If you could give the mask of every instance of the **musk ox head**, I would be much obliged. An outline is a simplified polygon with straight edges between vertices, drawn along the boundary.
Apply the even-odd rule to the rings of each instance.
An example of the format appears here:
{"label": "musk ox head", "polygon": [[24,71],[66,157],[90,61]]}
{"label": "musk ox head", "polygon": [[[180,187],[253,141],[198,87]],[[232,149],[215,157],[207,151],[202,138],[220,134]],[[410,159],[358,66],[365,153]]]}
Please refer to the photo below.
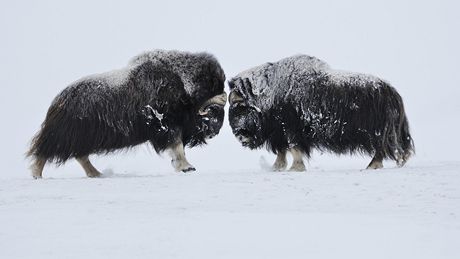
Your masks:
{"label": "musk ox head", "polygon": [[[204,101],[200,106],[197,113],[197,125],[199,125],[200,130],[203,134],[204,139],[210,139],[218,134],[223,124],[224,116],[224,108],[227,101],[227,95],[225,91],[223,91],[224,87],[225,77],[224,72],[214,57],[205,55],[207,62],[202,68],[202,71],[198,73],[193,79],[196,85],[200,85],[200,89],[213,89],[213,93],[220,93]],[[199,96],[201,95],[195,92],[195,96]]]}
{"label": "musk ox head", "polygon": [[212,138],[218,134],[223,124],[224,116],[224,108],[226,103],[227,97],[226,91],[224,93],[215,96],[208,100],[199,108],[197,116],[197,123],[204,135],[204,139],[208,139]]}
{"label": "musk ox head", "polygon": [[232,131],[236,138],[241,142],[243,146],[253,149],[260,147],[264,143],[263,132],[263,121],[262,115],[260,111],[256,106],[252,105],[246,100],[243,98],[241,93],[237,90],[232,90],[229,96],[230,109],[229,107],[229,120]]}

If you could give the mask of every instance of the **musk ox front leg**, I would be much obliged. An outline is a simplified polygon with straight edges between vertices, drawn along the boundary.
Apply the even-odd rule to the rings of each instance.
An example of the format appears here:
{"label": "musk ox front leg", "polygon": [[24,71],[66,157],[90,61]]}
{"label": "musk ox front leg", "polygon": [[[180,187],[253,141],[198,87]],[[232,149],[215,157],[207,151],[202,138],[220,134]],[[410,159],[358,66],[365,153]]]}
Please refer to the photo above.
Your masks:
{"label": "musk ox front leg", "polygon": [[376,154],[373,158],[369,165],[368,165],[366,169],[379,169],[383,168],[383,162],[382,164],[383,156],[380,154]]}
{"label": "musk ox front leg", "polygon": [[186,172],[193,171],[197,170],[186,160],[184,149],[183,142],[179,140],[171,146],[169,148],[169,152],[172,158],[171,162],[173,166],[177,172],[181,171],[185,173]]}
{"label": "musk ox front leg", "polygon": [[46,163],[46,159],[38,158],[36,158],[31,167],[32,175],[34,179],[38,179],[42,178],[42,174],[44,167]]}
{"label": "musk ox front leg", "polygon": [[83,168],[86,173],[87,176],[91,178],[100,177],[101,175],[101,174],[91,163],[88,157],[89,156],[86,156],[77,158],[76,159],[80,164]]}
{"label": "musk ox front leg", "polygon": [[293,157],[293,162],[291,167],[289,171],[300,172],[306,171],[306,168],[303,161],[303,153],[300,149],[296,148],[291,148],[290,151]]}
{"label": "musk ox front leg", "polygon": [[282,150],[284,151],[278,151],[276,160],[275,161],[272,167],[272,170],[275,171],[280,172],[278,171],[283,171],[286,169],[287,165],[286,154],[286,150]]}

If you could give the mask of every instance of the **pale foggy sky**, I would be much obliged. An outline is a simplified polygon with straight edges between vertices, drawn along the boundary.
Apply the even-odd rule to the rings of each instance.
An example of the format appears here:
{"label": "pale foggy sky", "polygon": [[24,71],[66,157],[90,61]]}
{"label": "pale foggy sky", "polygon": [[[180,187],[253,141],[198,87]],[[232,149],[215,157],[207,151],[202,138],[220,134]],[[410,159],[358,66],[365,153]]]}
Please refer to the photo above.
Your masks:
{"label": "pale foggy sky", "polygon": [[[229,78],[241,71],[264,62],[277,60],[290,55],[301,53],[317,56],[335,68],[374,74],[391,82],[403,96],[417,150],[415,161],[459,160],[456,148],[460,142],[455,136],[459,133],[460,93],[458,79],[460,5],[455,1],[288,1],[267,2],[230,1],[223,3],[216,1],[181,2],[175,1],[74,1],[70,3],[63,1],[1,1],[0,6],[0,39],[1,132],[3,175],[29,176],[23,154],[27,151],[29,141],[38,129],[53,98],[71,82],[86,75],[123,67],[131,57],[143,51],[157,48],[193,51],[208,51],[217,57]],[[225,168],[257,169],[259,157],[263,154],[271,164],[273,156],[264,151],[251,151],[242,148],[233,136],[226,121],[221,134],[206,147],[186,151],[190,162],[200,170],[218,169],[223,163]],[[141,146],[135,151],[94,160],[99,169],[110,167],[118,171],[141,172],[172,171],[168,156],[158,157],[151,149]],[[365,161],[358,158],[314,155],[311,165],[336,163],[339,167],[357,167],[351,161]],[[57,170],[59,175],[75,170],[75,176],[85,174],[72,162]],[[56,170],[51,167],[44,170],[45,177]]]}

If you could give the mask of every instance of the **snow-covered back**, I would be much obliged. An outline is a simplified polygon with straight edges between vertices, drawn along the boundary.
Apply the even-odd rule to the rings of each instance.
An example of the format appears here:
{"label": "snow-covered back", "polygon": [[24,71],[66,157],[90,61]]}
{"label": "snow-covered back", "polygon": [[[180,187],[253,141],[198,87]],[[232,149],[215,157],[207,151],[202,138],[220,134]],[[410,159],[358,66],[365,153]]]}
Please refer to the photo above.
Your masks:
{"label": "snow-covered back", "polygon": [[[99,82],[103,86],[114,87],[121,86],[126,83],[133,71],[139,66],[147,62],[151,62],[160,67],[166,69],[170,69],[179,75],[186,91],[189,95],[193,95],[194,91],[198,87],[194,81],[202,71],[200,67],[206,62],[214,63],[219,67],[217,60],[212,55],[205,53],[191,53],[182,51],[168,50],[159,50],[146,51],[132,58],[125,67],[101,73],[98,73],[82,77],[69,85],[74,86],[86,81]],[[219,71],[221,77],[225,78],[224,71]]]}
{"label": "snow-covered back", "polygon": [[71,85],[77,85],[83,82],[88,81],[98,82],[104,86],[116,87],[121,86],[127,82],[131,73],[135,68],[137,66],[130,65],[126,66],[126,67],[105,72],[85,76],[71,83]]}
{"label": "snow-covered back", "polygon": [[330,81],[330,85],[340,87],[347,83],[351,83],[355,86],[367,86],[372,85],[377,88],[380,86],[377,83],[384,80],[372,75],[333,69],[325,62],[315,57],[306,55],[297,55],[288,57],[272,63],[270,62],[251,68],[240,73],[233,78],[244,80],[250,80],[252,93],[256,98],[253,104],[262,110],[271,108],[273,106],[275,99],[285,96],[285,98],[295,98],[300,103],[301,98],[307,95],[308,87],[300,82],[307,80],[316,80],[320,76],[326,76]]}
{"label": "snow-covered back", "polygon": [[[209,54],[204,53],[190,54],[192,53],[170,50],[156,50],[152,51],[147,51],[138,55],[132,59],[129,63],[130,66],[136,66],[149,61],[161,67],[166,67],[171,69],[181,77],[185,90],[190,95],[192,96],[197,87],[194,81],[202,71],[199,67],[203,65],[203,62],[210,62],[218,64],[216,59]],[[221,78],[225,78],[224,72],[219,70]]]}
{"label": "snow-covered back", "polygon": [[379,85],[374,83],[383,81],[383,80],[373,75],[361,73],[352,72],[344,70],[328,69],[326,71],[329,77],[334,83],[335,85],[340,86],[346,83],[352,83],[357,86],[362,86],[369,85],[369,83],[374,85],[379,88]]}

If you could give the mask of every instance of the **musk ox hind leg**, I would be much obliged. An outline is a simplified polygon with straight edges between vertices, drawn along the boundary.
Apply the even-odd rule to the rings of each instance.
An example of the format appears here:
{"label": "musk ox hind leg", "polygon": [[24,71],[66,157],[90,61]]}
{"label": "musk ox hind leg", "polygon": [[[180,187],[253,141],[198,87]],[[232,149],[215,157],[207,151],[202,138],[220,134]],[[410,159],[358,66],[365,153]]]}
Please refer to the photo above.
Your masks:
{"label": "musk ox hind leg", "polygon": [[171,146],[169,147],[169,151],[171,158],[171,162],[176,171],[179,172],[181,171],[185,173],[186,172],[193,171],[197,170],[186,160],[184,149],[184,147],[182,141],[178,141]]}
{"label": "musk ox hind leg", "polygon": [[291,168],[290,167],[289,171],[297,172],[301,172],[306,171],[306,168],[303,161],[303,152],[297,148],[291,148],[290,151],[293,157],[293,162]]}
{"label": "musk ox hind leg", "polygon": [[284,151],[278,151],[276,160],[275,161],[272,167],[272,170],[275,171],[280,172],[278,171],[283,171],[286,169],[287,165],[286,154],[286,150],[282,150]]}
{"label": "musk ox hind leg", "polygon": [[87,176],[91,178],[100,177],[101,175],[101,174],[91,163],[88,157],[89,156],[86,156],[77,158],[76,159],[80,164],[83,168],[86,173]]}
{"label": "musk ox hind leg", "polygon": [[406,154],[399,155],[397,160],[396,163],[398,167],[403,167],[406,163],[410,156],[410,153],[404,153]]}
{"label": "musk ox hind leg", "polygon": [[35,158],[35,160],[31,166],[32,175],[34,179],[38,179],[42,178],[42,175],[43,169],[46,163],[46,159],[39,158]]}

